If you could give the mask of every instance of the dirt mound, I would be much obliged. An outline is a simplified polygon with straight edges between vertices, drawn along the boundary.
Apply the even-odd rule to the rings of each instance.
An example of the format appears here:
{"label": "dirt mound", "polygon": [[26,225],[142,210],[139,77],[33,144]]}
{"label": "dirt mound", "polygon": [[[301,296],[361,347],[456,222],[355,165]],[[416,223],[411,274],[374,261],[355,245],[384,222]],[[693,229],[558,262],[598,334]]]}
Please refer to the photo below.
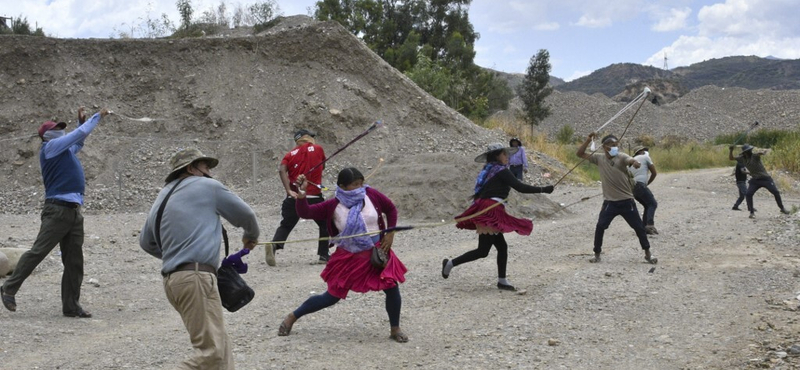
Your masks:
{"label": "dirt mound", "polygon": [[[328,154],[365,130],[373,121],[382,120],[385,126],[356,143],[329,162],[324,175],[333,179],[340,168],[353,165],[368,171],[383,157],[387,162],[369,182],[398,201],[403,218],[448,218],[465,208],[480,164],[471,161],[488,143],[507,140],[501,132],[483,129],[432,97],[378,57],[336,22],[312,22],[306,17],[290,17],[258,36],[168,40],[72,40],[11,36],[0,37],[0,91],[3,144],[0,148],[0,168],[6,175],[1,180],[0,204],[7,213],[37,212],[43,197],[38,160],[39,139],[34,133],[44,119],[74,120],[78,106],[85,105],[91,110],[107,107],[118,114],[106,118],[87,141],[81,155],[87,173],[87,211],[147,211],[166,174],[168,157],[180,147],[194,146],[222,160],[214,175],[250,202],[273,204],[277,212],[284,193],[275,171],[282,155],[293,146],[292,133],[299,128],[312,129]],[[558,206],[543,198],[536,201],[552,209]]]}

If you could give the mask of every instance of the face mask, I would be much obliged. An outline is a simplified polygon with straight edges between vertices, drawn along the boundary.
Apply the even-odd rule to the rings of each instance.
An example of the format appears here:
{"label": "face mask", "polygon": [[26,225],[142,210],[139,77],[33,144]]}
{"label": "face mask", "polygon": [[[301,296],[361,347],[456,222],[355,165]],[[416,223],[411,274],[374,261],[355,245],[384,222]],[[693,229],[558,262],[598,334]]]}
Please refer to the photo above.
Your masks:
{"label": "face mask", "polygon": [[617,147],[611,147],[608,153],[609,153],[609,155],[613,157],[617,156],[619,152],[619,148]]}
{"label": "face mask", "polygon": [[58,138],[63,137],[65,134],[64,130],[47,130],[43,135],[44,142],[45,141],[49,141]]}

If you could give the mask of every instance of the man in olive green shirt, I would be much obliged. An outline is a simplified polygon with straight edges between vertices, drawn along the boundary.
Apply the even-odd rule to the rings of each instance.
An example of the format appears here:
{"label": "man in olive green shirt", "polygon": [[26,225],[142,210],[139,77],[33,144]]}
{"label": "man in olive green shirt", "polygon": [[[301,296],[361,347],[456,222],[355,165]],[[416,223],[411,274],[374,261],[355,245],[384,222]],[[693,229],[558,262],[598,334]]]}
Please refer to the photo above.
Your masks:
{"label": "man in olive green shirt", "polygon": [[761,160],[761,156],[768,153],[769,149],[754,151],[754,146],[747,144],[743,144],[741,153],[734,158],[733,153],[734,146],[729,146],[729,160],[741,161],[747,169],[751,177],[746,194],[746,203],[750,214],[749,218],[755,218],[755,210],[753,204],[753,196],[757,190],[764,187],[774,196],[781,213],[787,214],[791,213],[784,208],[780,193],[771,177],[765,168]]}
{"label": "man in olive green shirt", "polygon": [[577,156],[597,165],[601,178],[604,200],[596,227],[594,241],[594,257],[588,261],[595,263],[601,260],[602,245],[604,233],[616,216],[622,216],[628,224],[634,230],[645,253],[645,260],[652,264],[657,263],[657,259],[651,255],[650,246],[645,228],[637,209],[633,194],[631,179],[628,174],[628,165],[638,169],[642,164],[626,154],[619,152],[618,141],[617,137],[610,135],[605,136],[601,141],[602,145],[602,153],[586,153],[587,146],[597,134],[591,133],[577,151]]}

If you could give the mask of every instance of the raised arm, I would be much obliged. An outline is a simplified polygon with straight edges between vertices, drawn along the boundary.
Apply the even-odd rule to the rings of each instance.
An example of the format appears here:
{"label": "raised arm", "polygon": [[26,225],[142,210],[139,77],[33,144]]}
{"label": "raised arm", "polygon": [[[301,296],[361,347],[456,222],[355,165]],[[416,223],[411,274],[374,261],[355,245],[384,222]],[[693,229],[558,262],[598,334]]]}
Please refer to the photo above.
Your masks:
{"label": "raised arm", "polygon": [[577,156],[584,159],[588,159],[589,158],[591,154],[585,152],[589,144],[593,139],[596,135],[596,133],[592,132],[587,137],[587,138],[581,145],[578,149],[576,153]]}

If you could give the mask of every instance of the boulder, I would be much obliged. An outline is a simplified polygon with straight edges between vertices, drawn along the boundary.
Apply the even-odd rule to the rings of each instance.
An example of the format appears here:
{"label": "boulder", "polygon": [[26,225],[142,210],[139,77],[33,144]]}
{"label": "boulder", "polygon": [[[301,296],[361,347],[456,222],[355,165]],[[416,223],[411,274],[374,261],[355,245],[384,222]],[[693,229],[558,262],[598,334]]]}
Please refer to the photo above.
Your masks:
{"label": "boulder", "polygon": [[0,252],[0,277],[5,276],[9,274],[11,270],[10,263],[8,258],[4,253]]}
{"label": "boulder", "polygon": [[[12,273],[16,266],[22,254],[29,250],[25,248],[0,248],[0,253],[3,254],[7,258],[9,270],[5,273],[8,274]],[[6,276],[2,273],[3,269],[0,266],[0,276]],[[0,265],[2,265],[1,261]]]}

